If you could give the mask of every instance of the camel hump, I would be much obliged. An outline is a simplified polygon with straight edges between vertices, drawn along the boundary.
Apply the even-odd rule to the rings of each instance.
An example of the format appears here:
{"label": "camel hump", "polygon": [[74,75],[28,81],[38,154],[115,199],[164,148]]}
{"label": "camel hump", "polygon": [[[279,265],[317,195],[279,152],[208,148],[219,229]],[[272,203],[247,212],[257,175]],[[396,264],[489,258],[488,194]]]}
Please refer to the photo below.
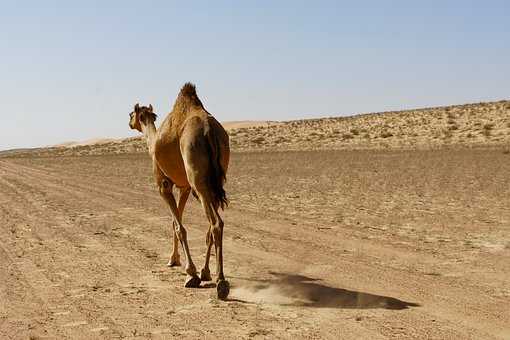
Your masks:
{"label": "camel hump", "polygon": [[190,82],[186,82],[181,89],[180,92],[183,96],[190,97],[197,96],[196,90],[196,86]]}
{"label": "camel hump", "polygon": [[177,99],[177,103],[191,103],[202,108],[203,108],[202,102],[200,100],[197,94],[197,91],[195,85],[190,82],[186,82],[183,86],[180,91]]}
{"label": "camel hump", "polygon": [[193,106],[203,109],[205,112],[205,109],[202,103],[197,94],[195,85],[190,82],[186,82],[181,89],[174,105],[174,110],[179,111],[186,108],[190,104]]}

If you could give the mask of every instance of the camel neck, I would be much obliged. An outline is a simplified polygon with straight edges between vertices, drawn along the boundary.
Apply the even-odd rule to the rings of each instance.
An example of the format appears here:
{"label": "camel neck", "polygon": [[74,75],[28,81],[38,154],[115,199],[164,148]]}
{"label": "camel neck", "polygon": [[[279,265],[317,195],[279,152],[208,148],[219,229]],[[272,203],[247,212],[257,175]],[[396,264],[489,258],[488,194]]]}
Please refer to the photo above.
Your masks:
{"label": "camel neck", "polygon": [[142,129],[146,140],[149,151],[149,152],[152,156],[154,152],[154,147],[156,139],[156,133],[157,131],[155,126],[153,122],[152,122],[147,125],[142,125]]}

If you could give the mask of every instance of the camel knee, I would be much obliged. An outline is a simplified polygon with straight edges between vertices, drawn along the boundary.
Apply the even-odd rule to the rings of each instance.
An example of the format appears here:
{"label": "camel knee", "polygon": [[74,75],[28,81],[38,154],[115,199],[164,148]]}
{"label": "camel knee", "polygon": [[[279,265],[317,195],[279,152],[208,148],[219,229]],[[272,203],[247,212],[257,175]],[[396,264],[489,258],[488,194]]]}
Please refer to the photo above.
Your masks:
{"label": "camel knee", "polygon": [[158,183],[159,191],[162,196],[169,195],[167,194],[172,193],[172,184],[167,178],[163,179]]}

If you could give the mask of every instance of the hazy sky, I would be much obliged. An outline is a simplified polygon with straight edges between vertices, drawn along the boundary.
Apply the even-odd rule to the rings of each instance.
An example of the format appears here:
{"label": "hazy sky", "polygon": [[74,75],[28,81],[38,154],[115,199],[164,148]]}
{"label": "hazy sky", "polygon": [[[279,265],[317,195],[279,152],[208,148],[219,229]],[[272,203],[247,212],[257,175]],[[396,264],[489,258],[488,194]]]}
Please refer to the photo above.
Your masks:
{"label": "hazy sky", "polygon": [[46,145],[67,141],[101,137],[118,137],[136,135],[128,129],[128,114],[136,102],[153,105],[156,112],[163,116],[170,110],[179,89],[185,81],[195,82],[206,108],[220,120],[285,119],[346,115],[356,113],[502,99],[510,98],[510,1],[181,1],[139,1],[11,1],[0,5],[0,95],[2,99],[0,149]]}

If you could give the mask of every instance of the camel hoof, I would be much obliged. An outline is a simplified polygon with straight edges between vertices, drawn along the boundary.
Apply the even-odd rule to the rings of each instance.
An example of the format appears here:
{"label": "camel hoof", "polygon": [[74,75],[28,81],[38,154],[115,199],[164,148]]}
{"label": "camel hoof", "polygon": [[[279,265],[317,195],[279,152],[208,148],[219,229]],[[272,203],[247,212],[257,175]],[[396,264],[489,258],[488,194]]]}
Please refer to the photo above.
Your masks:
{"label": "camel hoof", "polygon": [[188,276],[188,277],[185,283],[185,288],[197,288],[200,286],[201,280],[198,276]]}
{"label": "camel hoof", "polygon": [[180,260],[178,259],[171,259],[167,264],[168,267],[177,267],[181,266]]}
{"label": "camel hoof", "polygon": [[228,297],[230,289],[230,285],[229,285],[228,281],[224,280],[219,280],[217,283],[217,293],[218,299],[223,300],[224,300]]}
{"label": "camel hoof", "polygon": [[211,281],[212,279],[210,272],[207,268],[207,271],[205,268],[201,270],[201,274],[200,277],[202,281]]}

